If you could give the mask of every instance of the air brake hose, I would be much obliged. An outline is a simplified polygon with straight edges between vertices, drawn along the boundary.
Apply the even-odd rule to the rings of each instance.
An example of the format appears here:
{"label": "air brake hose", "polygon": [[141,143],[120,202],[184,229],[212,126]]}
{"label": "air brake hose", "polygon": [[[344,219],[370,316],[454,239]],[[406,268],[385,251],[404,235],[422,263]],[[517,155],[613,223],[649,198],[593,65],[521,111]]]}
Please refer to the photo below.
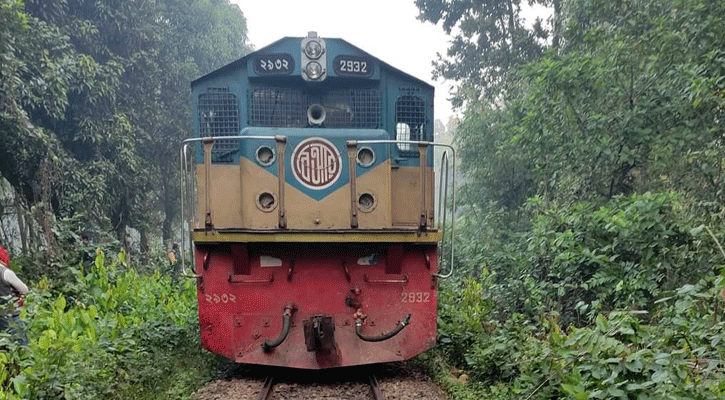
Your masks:
{"label": "air brake hose", "polygon": [[356,333],[358,337],[364,341],[371,342],[378,342],[390,339],[399,333],[406,326],[410,323],[411,314],[408,314],[403,320],[398,322],[398,324],[392,331],[388,333],[375,336],[367,336],[361,333],[361,329],[363,322],[363,318],[357,318],[355,323],[356,327]]}
{"label": "air brake hose", "polygon": [[262,345],[263,351],[268,353],[272,349],[280,345],[286,338],[289,332],[292,313],[294,309],[293,306],[286,306],[283,313],[283,325],[281,333],[278,337],[272,340],[265,340]]}

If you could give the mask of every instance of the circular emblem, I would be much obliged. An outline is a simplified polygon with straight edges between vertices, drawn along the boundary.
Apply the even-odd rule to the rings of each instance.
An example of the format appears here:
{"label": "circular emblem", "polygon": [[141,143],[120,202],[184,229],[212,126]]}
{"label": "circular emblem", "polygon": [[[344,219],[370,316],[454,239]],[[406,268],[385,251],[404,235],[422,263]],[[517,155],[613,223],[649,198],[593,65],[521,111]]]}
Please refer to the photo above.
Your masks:
{"label": "circular emblem", "polygon": [[301,142],[295,149],[292,155],[292,171],[297,180],[310,189],[323,189],[329,187],[338,179],[341,174],[342,166],[342,160],[340,155],[334,145],[326,139],[320,138],[310,138]]}

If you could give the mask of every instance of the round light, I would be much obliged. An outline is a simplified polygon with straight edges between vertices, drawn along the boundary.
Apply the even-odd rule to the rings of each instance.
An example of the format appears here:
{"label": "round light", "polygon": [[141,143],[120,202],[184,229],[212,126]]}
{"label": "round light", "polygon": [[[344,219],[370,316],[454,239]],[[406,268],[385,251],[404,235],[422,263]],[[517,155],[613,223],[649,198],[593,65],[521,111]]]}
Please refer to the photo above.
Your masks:
{"label": "round light", "polygon": [[322,76],[323,70],[321,65],[317,62],[313,61],[313,62],[308,63],[305,69],[306,74],[309,78],[314,80],[318,79]]}
{"label": "round light", "polygon": [[357,163],[364,167],[370,167],[375,161],[375,154],[372,149],[367,147],[363,147],[358,150],[357,155]]}
{"label": "round light", "polygon": [[266,146],[260,146],[257,150],[256,155],[257,161],[263,166],[267,166],[271,165],[274,161],[275,157],[274,151],[270,147]]}
{"label": "round light", "polygon": [[358,207],[361,211],[366,212],[370,212],[374,210],[375,206],[375,200],[374,196],[370,193],[364,193],[359,196],[358,201]]}
{"label": "round light", "polygon": [[309,41],[306,45],[304,51],[308,58],[313,59],[317,59],[321,56],[323,52],[323,48],[319,42],[312,40],[314,41]]}
{"label": "round light", "polygon": [[273,194],[268,192],[263,192],[258,194],[256,204],[259,210],[266,212],[270,212],[276,208],[276,200]]}

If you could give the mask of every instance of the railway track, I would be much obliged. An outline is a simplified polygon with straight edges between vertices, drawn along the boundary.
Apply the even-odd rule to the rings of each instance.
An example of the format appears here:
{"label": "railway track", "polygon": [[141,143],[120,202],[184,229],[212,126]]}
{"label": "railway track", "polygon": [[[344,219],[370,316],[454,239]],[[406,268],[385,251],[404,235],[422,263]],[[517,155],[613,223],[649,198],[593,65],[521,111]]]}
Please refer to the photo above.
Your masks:
{"label": "railway track", "polygon": [[294,399],[323,400],[337,399],[354,400],[380,400],[384,399],[395,400],[443,400],[447,398],[441,389],[437,387],[421,368],[407,363],[394,363],[362,367],[355,367],[330,370],[314,371],[281,368],[242,366],[237,367],[222,379],[211,382],[197,392],[193,398],[199,400],[243,399],[247,400],[290,400]]}
{"label": "railway track", "polygon": [[[257,400],[269,400],[273,392],[274,380],[274,376],[269,376],[265,378],[265,379],[261,389],[256,399]],[[368,378],[370,386],[372,396],[373,400],[385,400],[385,396],[384,396],[380,387],[377,378],[372,373]]]}

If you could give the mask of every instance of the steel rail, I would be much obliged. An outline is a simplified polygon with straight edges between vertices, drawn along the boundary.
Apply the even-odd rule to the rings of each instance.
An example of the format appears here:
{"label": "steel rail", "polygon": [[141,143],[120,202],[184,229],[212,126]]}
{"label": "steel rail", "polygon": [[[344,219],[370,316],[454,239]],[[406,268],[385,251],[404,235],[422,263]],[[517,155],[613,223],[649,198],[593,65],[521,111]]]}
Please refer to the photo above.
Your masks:
{"label": "steel rail", "polygon": [[371,388],[374,400],[385,400],[385,397],[380,389],[378,381],[374,374],[370,374],[369,377],[369,381]]}
{"label": "steel rail", "polygon": [[274,381],[272,376],[267,376],[264,382],[261,390],[257,398],[257,400],[267,400],[272,392],[272,389]]}
{"label": "steel rail", "polygon": [[[268,400],[273,392],[274,380],[272,375],[266,377],[261,389],[256,399],[257,400]],[[380,387],[378,380],[374,374],[369,374],[368,379],[372,394],[374,400],[386,400],[386,399]]]}

